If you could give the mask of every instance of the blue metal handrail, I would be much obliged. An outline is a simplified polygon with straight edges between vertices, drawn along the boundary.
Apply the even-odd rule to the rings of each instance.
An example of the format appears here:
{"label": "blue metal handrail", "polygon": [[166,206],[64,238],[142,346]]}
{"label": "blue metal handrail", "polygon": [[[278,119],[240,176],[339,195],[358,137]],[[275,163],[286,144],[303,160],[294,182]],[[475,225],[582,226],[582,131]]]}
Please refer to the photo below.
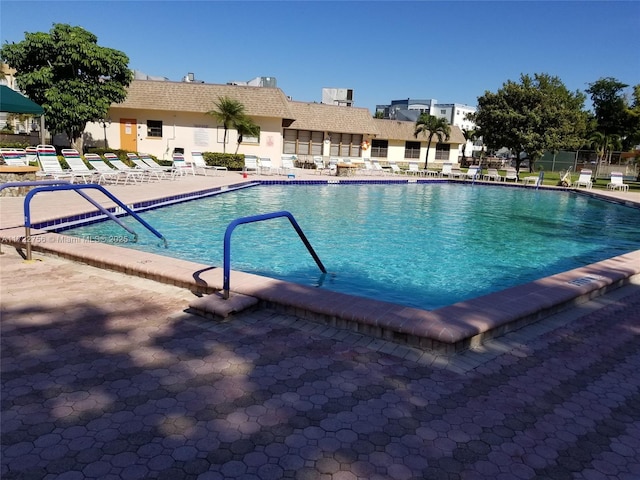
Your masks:
{"label": "blue metal handrail", "polygon": [[539,174],[538,181],[537,179],[536,186],[536,191],[543,182],[544,178],[544,172],[542,169]]}
{"label": "blue metal handrail", "polygon": [[280,211],[276,212],[239,218],[232,221],[228,226],[225,232],[224,241],[223,283],[223,295],[225,299],[229,299],[230,267],[230,245],[231,235],[236,227],[241,224],[252,223],[282,217],[287,217],[306,247],[320,269],[322,273],[327,273],[327,271],[292,214],[287,211]]}
{"label": "blue metal handrail", "polygon": [[26,233],[25,239],[27,254],[27,260],[31,260],[31,251],[30,232],[31,226],[30,203],[32,198],[38,193],[48,191],[63,191],[68,190],[75,191],[80,195],[99,209],[103,213],[115,221],[126,230],[130,233],[134,235],[134,241],[137,241],[137,235],[134,231],[127,227],[111,212],[110,212],[81,190],[88,189],[94,189],[100,191],[140,223],[159,239],[163,240],[165,248],[167,247],[167,242],[166,238],[150,225],[136,213],[103,187],[97,184],[65,184],[53,185],[49,184],[35,188],[25,195],[24,206],[25,227]]}

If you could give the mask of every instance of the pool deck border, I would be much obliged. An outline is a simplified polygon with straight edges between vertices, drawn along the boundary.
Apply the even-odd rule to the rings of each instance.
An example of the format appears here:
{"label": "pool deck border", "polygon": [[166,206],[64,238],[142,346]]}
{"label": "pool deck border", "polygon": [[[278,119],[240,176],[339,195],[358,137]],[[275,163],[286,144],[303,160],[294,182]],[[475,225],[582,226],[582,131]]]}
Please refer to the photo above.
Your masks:
{"label": "pool deck border", "polygon": [[[484,341],[514,330],[628,284],[640,275],[640,250],[497,292],[430,311],[308,287],[266,277],[231,271],[231,300],[223,300],[219,294],[223,283],[222,268],[181,260],[100,243],[95,243],[43,230],[51,227],[63,229],[89,220],[96,214],[88,210],[64,218],[49,211],[34,226],[32,233],[32,250],[91,265],[182,287],[203,295],[190,303],[188,309],[219,321],[253,304],[278,310],[328,326],[347,329],[443,354],[452,354],[479,345]],[[238,181],[237,175],[229,175],[217,185],[199,189],[199,184],[180,188],[181,192],[168,195],[170,188],[163,189],[163,193],[126,204],[140,211],[215,194],[260,183],[271,184],[317,184],[338,183],[332,178],[289,180],[261,178]],[[23,248],[24,227],[14,224],[0,230],[1,243]],[[450,180],[403,179],[387,178],[340,179],[340,184],[385,183],[428,183]],[[580,189],[577,193],[639,208],[640,202],[631,197]],[[135,189],[145,186],[128,186],[135,198]],[[181,180],[163,185],[179,185]]]}

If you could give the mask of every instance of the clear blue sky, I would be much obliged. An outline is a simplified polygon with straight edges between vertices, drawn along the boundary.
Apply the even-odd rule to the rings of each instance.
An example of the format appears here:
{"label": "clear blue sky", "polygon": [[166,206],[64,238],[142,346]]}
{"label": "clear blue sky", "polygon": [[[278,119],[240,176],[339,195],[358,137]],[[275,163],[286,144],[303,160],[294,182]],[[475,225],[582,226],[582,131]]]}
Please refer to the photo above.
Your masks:
{"label": "clear blue sky", "polygon": [[640,1],[410,1],[313,2],[309,1],[256,2],[234,1],[0,1],[0,31],[2,43],[24,40],[24,32],[49,31],[54,23],[78,25],[97,35],[99,45],[120,50],[128,55],[132,69],[178,81],[189,72],[207,83],[247,81],[259,76],[275,76],[278,87],[295,100],[320,102],[322,87],[353,88],[355,105],[374,111],[376,105],[403,98],[433,98],[442,103],[463,103],[475,106],[484,91],[497,91],[506,80],[518,80],[521,73],[546,73],[559,77],[570,90],[585,90],[589,83],[608,76],[631,85],[640,83]]}

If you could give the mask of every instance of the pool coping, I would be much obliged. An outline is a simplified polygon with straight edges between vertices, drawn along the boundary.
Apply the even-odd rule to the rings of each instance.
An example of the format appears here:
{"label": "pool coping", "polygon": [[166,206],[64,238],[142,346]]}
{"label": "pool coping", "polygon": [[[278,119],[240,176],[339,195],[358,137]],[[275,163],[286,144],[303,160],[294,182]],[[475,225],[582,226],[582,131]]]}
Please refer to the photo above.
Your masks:
{"label": "pool coping", "polygon": [[[295,284],[267,277],[235,271],[231,272],[232,294],[257,298],[260,306],[292,313],[302,318],[445,354],[455,353],[479,345],[484,341],[521,327],[630,283],[640,274],[640,250],[632,252],[514,287],[430,311]],[[99,267],[187,288],[198,294],[210,294],[191,302],[190,309],[211,317],[211,303],[225,302],[218,294],[223,284],[222,268],[80,239],[42,230],[60,224],[54,219],[38,223],[32,232],[32,250]],[[0,231],[3,243],[23,248],[24,227],[14,227]],[[215,194],[260,183],[292,183],[291,181],[255,180],[209,189],[202,195]],[[167,204],[167,197],[152,201],[140,202],[139,209],[158,208]],[[630,206],[628,201],[599,196],[594,192],[579,193]],[[171,196],[172,202],[198,198],[198,191],[185,195]],[[327,180],[300,181],[294,183],[327,184]],[[340,181],[340,183],[373,183],[366,180]],[[408,183],[401,180],[381,181],[374,183]]]}

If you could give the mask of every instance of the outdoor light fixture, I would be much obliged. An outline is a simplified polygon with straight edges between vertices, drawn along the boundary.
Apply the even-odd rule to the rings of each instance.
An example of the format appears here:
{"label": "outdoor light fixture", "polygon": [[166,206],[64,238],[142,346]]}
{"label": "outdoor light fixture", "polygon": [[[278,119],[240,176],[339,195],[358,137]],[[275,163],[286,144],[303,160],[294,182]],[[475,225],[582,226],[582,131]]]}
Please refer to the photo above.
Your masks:
{"label": "outdoor light fixture", "polygon": [[108,148],[107,134],[106,131],[107,127],[111,125],[112,122],[110,118],[104,119],[104,118],[99,120],[99,122],[103,129],[104,133],[104,148]]}

